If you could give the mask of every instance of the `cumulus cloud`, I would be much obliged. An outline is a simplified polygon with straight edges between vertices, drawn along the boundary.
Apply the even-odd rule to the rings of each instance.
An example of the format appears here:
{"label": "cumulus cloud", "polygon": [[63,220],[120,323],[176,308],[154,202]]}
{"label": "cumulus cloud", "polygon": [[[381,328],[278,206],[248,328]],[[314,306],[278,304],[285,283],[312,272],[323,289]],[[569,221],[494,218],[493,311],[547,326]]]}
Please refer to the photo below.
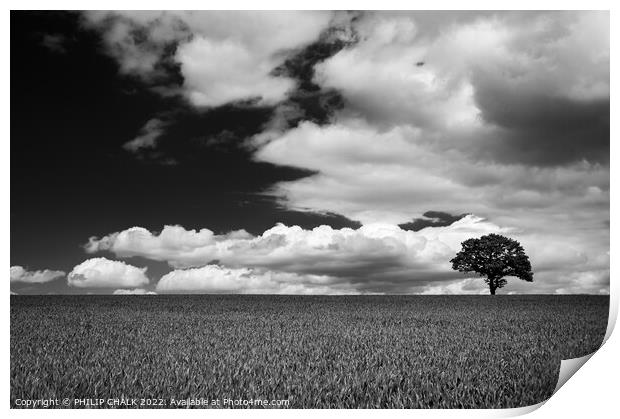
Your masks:
{"label": "cumulus cloud", "polygon": [[210,229],[192,230],[186,230],[180,226],[165,226],[159,234],[154,234],[142,227],[133,227],[123,231],[110,234],[101,238],[91,237],[85,247],[86,253],[94,253],[107,250],[119,257],[141,256],[152,260],[165,261],[175,267],[201,266],[215,259],[220,258],[226,247],[232,242],[247,240],[253,237],[244,230],[234,231],[224,235],[215,235]]}
{"label": "cumulus cloud", "polygon": [[45,269],[45,270],[30,271],[25,268],[17,265],[10,267],[10,282],[35,283],[46,283],[65,276],[66,274],[64,271],[52,270]]}
{"label": "cumulus cloud", "polygon": [[[129,11],[105,12],[91,11],[84,14],[85,25],[101,32],[108,52],[118,61],[121,72],[136,75],[149,82],[155,82],[170,75],[172,67],[177,66],[183,79],[180,91],[195,106],[213,107],[233,102],[253,100],[261,104],[274,104],[284,99],[295,84],[291,78],[275,76],[272,71],[284,61],[288,54],[314,41],[328,25],[332,16],[327,12],[265,11],[170,11],[163,12]],[[164,83],[159,90],[170,93],[172,83]]]}
{"label": "cumulus cloud", "polygon": [[134,289],[118,289],[113,292],[113,295],[157,295],[157,293],[153,291],[148,291],[142,288],[136,288]]}
{"label": "cumulus cloud", "polygon": [[364,225],[356,229],[348,228],[336,229],[324,225],[310,230],[279,224],[257,236],[241,231],[218,235],[207,229],[187,230],[180,226],[167,226],[159,233],[136,227],[99,238],[91,238],[85,249],[91,253],[107,251],[118,257],[138,257],[165,262],[177,269],[164,277],[158,286],[158,291],[176,292],[327,293],[333,292],[386,293],[477,293],[484,289],[483,281],[465,277],[451,269],[449,261],[460,249],[460,243],[466,239],[492,233],[504,234],[517,239],[523,244],[532,262],[535,278],[534,284],[517,284],[518,280],[509,281],[508,292],[535,293],[551,293],[564,289],[598,292],[608,286],[609,256],[607,244],[595,236],[577,235],[569,231],[554,234],[499,226],[474,215],[467,215],[446,226],[429,226],[416,231],[404,229],[394,224],[374,223]]}
{"label": "cumulus cloud", "polygon": [[116,288],[121,287],[126,288],[143,286],[149,282],[148,278],[145,275],[147,268],[140,268],[124,263],[126,262],[109,260],[105,258],[91,258],[74,267],[67,277],[69,286],[84,288]]}
{"label": "cumulus cloud", "polygon": [[404,230],[395,225],[382,223],[368,224],[356,229],[349,228],[335,229],[325,225],[309,230],[296,226],[277,225],[258,236],[253,236],[242,230],[218,236],[208,229],[186,230],[180,226],[166,226],[158,235],[140,227],[135,227],[100,238],[92,237],[85,246],[87,252],[110,251],[118,257],[128,257],[139,256],[149,259],[168,262],[172,267],[198,267],[215,260],[229,266],[276,267],[296,266],[296,272],[306,271],[330,270],[326,267],[333,263],[335,270],[341,269],[347,261],[350,267],[361,267],[365,269],[379,259],[410,258],[413,263],[417,257],[424,261],[433,260],[435,251],[445,248],[453,248],[470,235],[509,231],[477,217],[469,215],[447,227],[436,227],[415,231]]}
{"label": "cumulus cloud", "polygon": [[355,289],[347,284],[338,284],[336,279],[320,275],[301,275],[243,268],[235,269],[224,268],[217,265],[207,265],[200,268],[175,270],[163,276],[157,285],[157,291],[167,293],[231,293],[254,294],[354,294],[358,293]]}

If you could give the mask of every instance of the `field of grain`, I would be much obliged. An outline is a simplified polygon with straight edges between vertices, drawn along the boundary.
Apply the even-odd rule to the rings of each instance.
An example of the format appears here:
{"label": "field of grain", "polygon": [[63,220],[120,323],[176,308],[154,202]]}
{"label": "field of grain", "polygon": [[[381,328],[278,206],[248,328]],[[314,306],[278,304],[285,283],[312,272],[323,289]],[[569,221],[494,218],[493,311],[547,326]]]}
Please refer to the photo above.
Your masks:
{"label": "field of grain", "polygon": [[288,408],[490,408],[527,406],[547,399],[555,388],[561,359],[575,358],[595,351],[602,342],[607,324],[609,297],[596,296],[276,296],[11,296],[10,354],[11,360],[11,407],[19,399],[95,399],[124,398],[163,400],[168,408],[170,399],[288,400]]}

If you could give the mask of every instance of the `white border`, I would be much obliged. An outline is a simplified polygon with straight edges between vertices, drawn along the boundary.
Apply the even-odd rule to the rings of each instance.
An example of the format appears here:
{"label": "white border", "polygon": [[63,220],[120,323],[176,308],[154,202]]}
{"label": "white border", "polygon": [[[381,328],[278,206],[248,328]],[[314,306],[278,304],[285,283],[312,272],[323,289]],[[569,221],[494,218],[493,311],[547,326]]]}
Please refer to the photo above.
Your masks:
{"label": "white border", "polygon": [[[11,1],[5,2],[8,6],[3,25],[5,58],[10,50],[10,9],[49,9],[70,10],[93,9],[292,9],[307,10],[314,9],[337,10],[411,9],[424,10],[452,9],[505,10],[593,10],[611,10],[611,91],[614,98],[618,97],[616,78],[617,60],[618,30],[614,29],[620,23],[611,1],[594,0],[586,1],[550,1],[546,0],[496,1],[440,1],[410,2],[389,0],[373,1],[362,0],[352,1],[330,1],[320,0],[300,2],[268,1],[254,2],[235,0],[214,2],[179,0],[174,2],[157,0],[151,1],[117,0],[81,2],[75,1]],[[574,417],[591,417],[602,418],[613,417],[618,411],[617,387],[619,380],[618,357],[620,342],[616,332],[591,359],[555,395],[529,416],[533,418]],[[514,416],[531,409],[511,410],[379,410],[367,411],[354,410],[346,411],[338,410],[228,411],[156,411],[91,411],[87,414],[97,417],[116,415],[137,417],[145,415],[161,418],[180,415],[201,416],[215,414],[219,417],[238,417],[250,415],[263,418],[297,416],[303,417],[316,416],[332,418],[350,415],[357,417],[432,417],[469,418]],[[0,167],[2,196],[10,197],[10,67],[7,57],[2,68],[4,82],[3,86],[4,108],[1,116],[4,138],[1,142],[3,163]],[[4,410],[12,417],[32,417],[43,412],[37,411],[9,409],[10,376],[9,319],[9,305],[7,303],[1,325],[1,333],[5,338],[3,363],[4,377],[2,381]],[[6,200],[3,206],[3,234],[1,258],[6,268],[10,262],[10,205]],[[609,333],[618,313],[618,286],[613,279],[610,285],[611,303]],[[618,171],[611,165],[611,213],[618,214],[617,189]],[[50,410],[43,413],[52,417],[83,417],[85,412],[81,410]],[[611,221],[611,256],[619,248],[616,223]],[[618,146],[611,140],[611,160],[618,156]],[[618,263],[612,256],[611,261],[612,279],[618,270]],[[611,138],[617,139],[617,130],[612,119]],[[612,99],[611,114],[615,115],[617,107]]]}

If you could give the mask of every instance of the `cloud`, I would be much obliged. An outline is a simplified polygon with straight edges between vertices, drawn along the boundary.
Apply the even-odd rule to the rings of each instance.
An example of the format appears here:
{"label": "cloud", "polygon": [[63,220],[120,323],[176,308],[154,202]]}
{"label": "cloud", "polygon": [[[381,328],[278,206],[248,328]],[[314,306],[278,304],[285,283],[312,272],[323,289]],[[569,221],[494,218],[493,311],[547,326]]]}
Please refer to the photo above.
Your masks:
{"label": "cloud", "polygon": [[461,280],[453,281],[448,283],[436,285],[431,284],[423,288],[419,294],[424,295],[454,295],[473,294],[477,295],[482,294],[488,294],[489,290],[484,281],[478,278],[470,278]]}
{"label": "cloud", "polygon": [[[469,238],[491,233],[503,234],[520,240],[530,257],[535,275],[534,284],[517,284],[518,280],[509,281],[507,292],[535,293],[552,293],[562,289],[596,293],[608,286],[609,266],[608,245],[598,236],[569,231],[551,234],[546,231],[526,231],[509,227],[502,227],[473,215],[467,215],[447,226],[429,226],[415,231],[384,223],[366,224],[356,229],[348,228],[335,229],[324,225],[310,230],[279,224],[255,237],[242,230],[218,236],[208,229],[186,230],[180,226],[167,226],[158,234],[137,226],[99,239],[92,236],[85,248],[91,253],[106,251],[123,258],[139,256],[150,260],[164,261],[176,269],[158,286],[158,290],[185,292],[247,292],[294,293],[287,285],[296,285],[298,293],[319,292],[316,280],[325,293],[333,292],[362,293],[431,293],[480,292],[485,287],[480,279],[464,282],[463,275],[452,270],[449,261],[460,249],[460,243]],[[598,281],[592,280],[594,274]]]}
{"label": "cloud", "polygon": [[453,213],[471,213],[491,217],[523,210],[539,210],[546,207],[549,212],[565,212],[568,204],[602,212],[609,195],[609,168],[585,162],[558,167],[535,167],[519,164],[508,165],[478,161],[467,157],[456,150],[442,150],[426,143],[421,131],[409,126],[398,126],[383,131],[362,120],[341,120],[326,127],[305,121],[297,127],[284,133],[273,133],[270,140],[260,145],[254,157],[260,161],[303,168],[317,173],[298,180],[278,183],[270,190],[284,206],[297,210],[334,212],[364,223],[380,221],[405,224],[412,216],[420,218],[429,208],[449,210]]}
{"label": "cloud", "polygon": [[157,291],[165,293],[231,293],[254,294],[358,294],[355,289],[346,285],[337,284],[333,278],[319,275],[300,275],[242,268],[238,269],[229,269],[214,265],[207,265],[200,268],[175,270],[163,276],[157,284]]}
{"label": "cloud", "polygon": [[[280,102],[295,85],[292,79],[273,75],[273,70],[285,60],[288,55],[314,41],[328,25],[332,16],[329,12],[265,11],[195,11],[191,12],[173,11],[160,12],[148,11],[126,11],[108,12],[90,11],[83,14],[86,26],[97,30],[101,33],[108,53],[118,61],[122,73],[135,75],[150,83],[159,84],[159,91],[167,93],[182,93],[193,105],[201,107],[214,107],[233,102],[252,100],[262,105],[272,105]],[[176,90],[170,79],[176,66],[182,78],[182,87]]]}
{"label": "cloud", "polygon": [[568,275],[557,288],[553,289],[555,294],[569,294],[582,293],[585,289],[589,292],[605,295],[609,295],[609,288],[610,274],[608,269],[602,269],[597,271],[577,272]]}
{"label": "cloud", "polygon": [[137,287],[147,284],[149,281],[145,274],[147,268],[138,268],[120,261],[114,261],[103,258],[91,258],[74,267],[67,277],[69,286],[84,288],[113,288],[122,287],[124,288]]}
{"label": "cloud", "polygon": [[234,231],[224,235],[215,235],[210,229],[192,230],[186,230],[180,226],[165,226],[161,232],[157,235],[142,227],[135,227],[99,238],[91,237],[85,247],[86,253],[95,253],[101,251],[110,251],[118,257],[125,257],[140,256],[151,260],[164,261],[175,267],[202,266],[215,259],[219,258],[227,245],[252,238],[250,234],[243,230]]}
{"label": "cloud", "polygon": [[465,217],[468,214],[454,215],[440,211],[428,211],[423,214],[421,218],[416,218],[410,222],[401,224],[398,226],[405,230],[410,230],[417,231],[430,226],[448,226]]}
{"label": "cloud", "polygon": [[140,227],[135,227],[99,238],[91,237],[85,248],[88,253],[111,251],[115,256],[124,258],[137,256],[159,261],[165,261],[174,267],[198,267],[215,260],[229,266],[265,267],[292,268],[311,273],[318,273],[311,271],[328,270],[327,266],[334,264],[334,270],[357,266],[365,269],[379,259],[410,258],[413,263],[417,257],[426,256],[425,262],[431,259],[432,245],[436,245],[437,249],[453,248],[470,235],[509,231],[475,216],[467,216],[447,227],[428,228],[418,231],[406,231],[395,225],[378,223],[365,225],[357,229],[348,228],[334,229],[325,225],[307,231],[298,226],[277,225],[258,236],[253,236],[243,230],[217,236],[209,229],[187,230],[180,226],[166,226],[158,235]]}
{"label": "cloud", "polygon": [[[609,166],[584,161],[556,166],[534,166],[527,164],[489,162],[464,153],[457,149],[446,149],[428,141],[424,130],[407,125],[380,128],[364,120],[341,117],[326,127],[305,121],[287,132],[262,133],[255,157],[259,161],[305,169],[315,173],[301,179],[277,183],[269,191],[283,206],[293,210],[337,213],[366,224],[386,222],[410,228],[406,223],[413,218],[424,219],[430,208],[444,210],[452,214],[472,214],[486,218],[496,225],[505,227],[530,250],[535,269],[552,272],[561,278],[566,278],[583,263],[586,271],[608,271],[610,265],[600,258],[609,251]],[[547,273],[543,278],[554,283],[555,288],[562,286]],[[582,280],[584,292],[593,292],[591,285]],[[547,289],[537,284],[532,289],[553,292],[554,288]]]}
{"label": "cloud", "polygon": [[[259,14],[250,22],[247,13],[89,13],[86,18],[101,31],[109,51],[120,63],[121,71],[185,96],[197,108],[241,101],[277,106],[270,124],[249,140],[255,161],[307,170],[306,178],[275,183],[267,192],[284,208],[298,211],[339,214],[364,225],[358,229],[332,229],[324,226],[311,230],[279,225],[255,237],[243,231],[218,236],[208,229],[197,231],[168,225],[159,233],[136,227],[88,241],[87,252],[109,251],[119,257],[140,256],[169,263],[173,268],[199,268],[209,263],[231,271],[223,275],[247,289],[250,277],[277,290],[267,273],[321,276],[359,292],[430,292],[477,291],[446,267],[449,253],[458,250],[459,240],[489,232],[505,232],[521,241],[531,257],[536,275],[534,284],[509,283],[509,292],[604,292],[609,280],[609,12],[368,12],[349,20],[351,38],[345,47],[313,61],[314,71],[303,71],[306,85],[311,74],[319,92],[333,92],[339,103],[315,118],[304,100],[292,101],[290,91],[296,87],[291,71],[271,71],[292,56],[306,62],[302,48],[320,37],[329,22],[329,14]],[[175,92],[168,79],[177,65],[182,84]],[[458,220],[429,212],[437,214],[471,214]]]}
{"label": "cloud", "polygon": [[113,292],[113,295],[157,295],[157,293],[152,291],[148,291],[142,288],[136,288],[134,289],[118,289]]}
{"label": "cloud", "polygon": [[[379,12],[367,14],[354,22],[360,40],[356,45],[346,48],[316,66],[315,81],[323,87],[336,89],[345,97],[347,115],[356,115],[382,126],[408,125],[422,130],[421,136],[445,149],[455,148],[466,154],[493,161],[542,165],[554,165],[586,160],[606,163],[608,159],[609,131],[609,12],[499,12],[455,17],[446,12],[438,18],[437,12],[393,13]],[[430,28],[425,22],[427,16],[436,19],[436,28]]]}
{"label": "cloud", "polygon": [[41,41],[41,45],[50,51],[55,53],[62,54],[67,53],[66,45],[67,43],[67,39],[64,35],[60,34],[44,34]]}
{"label": "cloud", "polygon": [[133,153],[136,153],[143,149],[150,149],[155,148],[157,140],[163,135],[166,123],[160,119],[154,118],[148,121],[143,127],[137,137],[123,145],[123,148]]}
{"label": "cloud", "polygon": [[44,270],[33,271],[29,271],[21,266],[12,266],[10,269],[10,282],[35,283],[46,283],[65,276],[67,274],[63,271],[51,270],[46,269]]}

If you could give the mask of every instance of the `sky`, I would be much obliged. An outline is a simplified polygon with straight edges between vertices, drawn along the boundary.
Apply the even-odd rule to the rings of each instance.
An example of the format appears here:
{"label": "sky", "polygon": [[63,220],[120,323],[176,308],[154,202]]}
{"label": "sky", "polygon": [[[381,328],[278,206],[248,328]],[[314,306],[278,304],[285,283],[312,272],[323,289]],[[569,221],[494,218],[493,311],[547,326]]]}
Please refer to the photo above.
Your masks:
{"label": "sky", "polygon": [[11,47],[11,293],[26,294],[270,293],[274,294],[488,294],[482,278],[453,271],[450,262],[464,240],[496,232],[520,241],[533,264],[534,282],[510,278],[499,294],[607,294],[609,290],[609,197],[610,171],[609,12],[534,12],[453,11],[349,12],[305,11],[102,12],[11,11]]}

